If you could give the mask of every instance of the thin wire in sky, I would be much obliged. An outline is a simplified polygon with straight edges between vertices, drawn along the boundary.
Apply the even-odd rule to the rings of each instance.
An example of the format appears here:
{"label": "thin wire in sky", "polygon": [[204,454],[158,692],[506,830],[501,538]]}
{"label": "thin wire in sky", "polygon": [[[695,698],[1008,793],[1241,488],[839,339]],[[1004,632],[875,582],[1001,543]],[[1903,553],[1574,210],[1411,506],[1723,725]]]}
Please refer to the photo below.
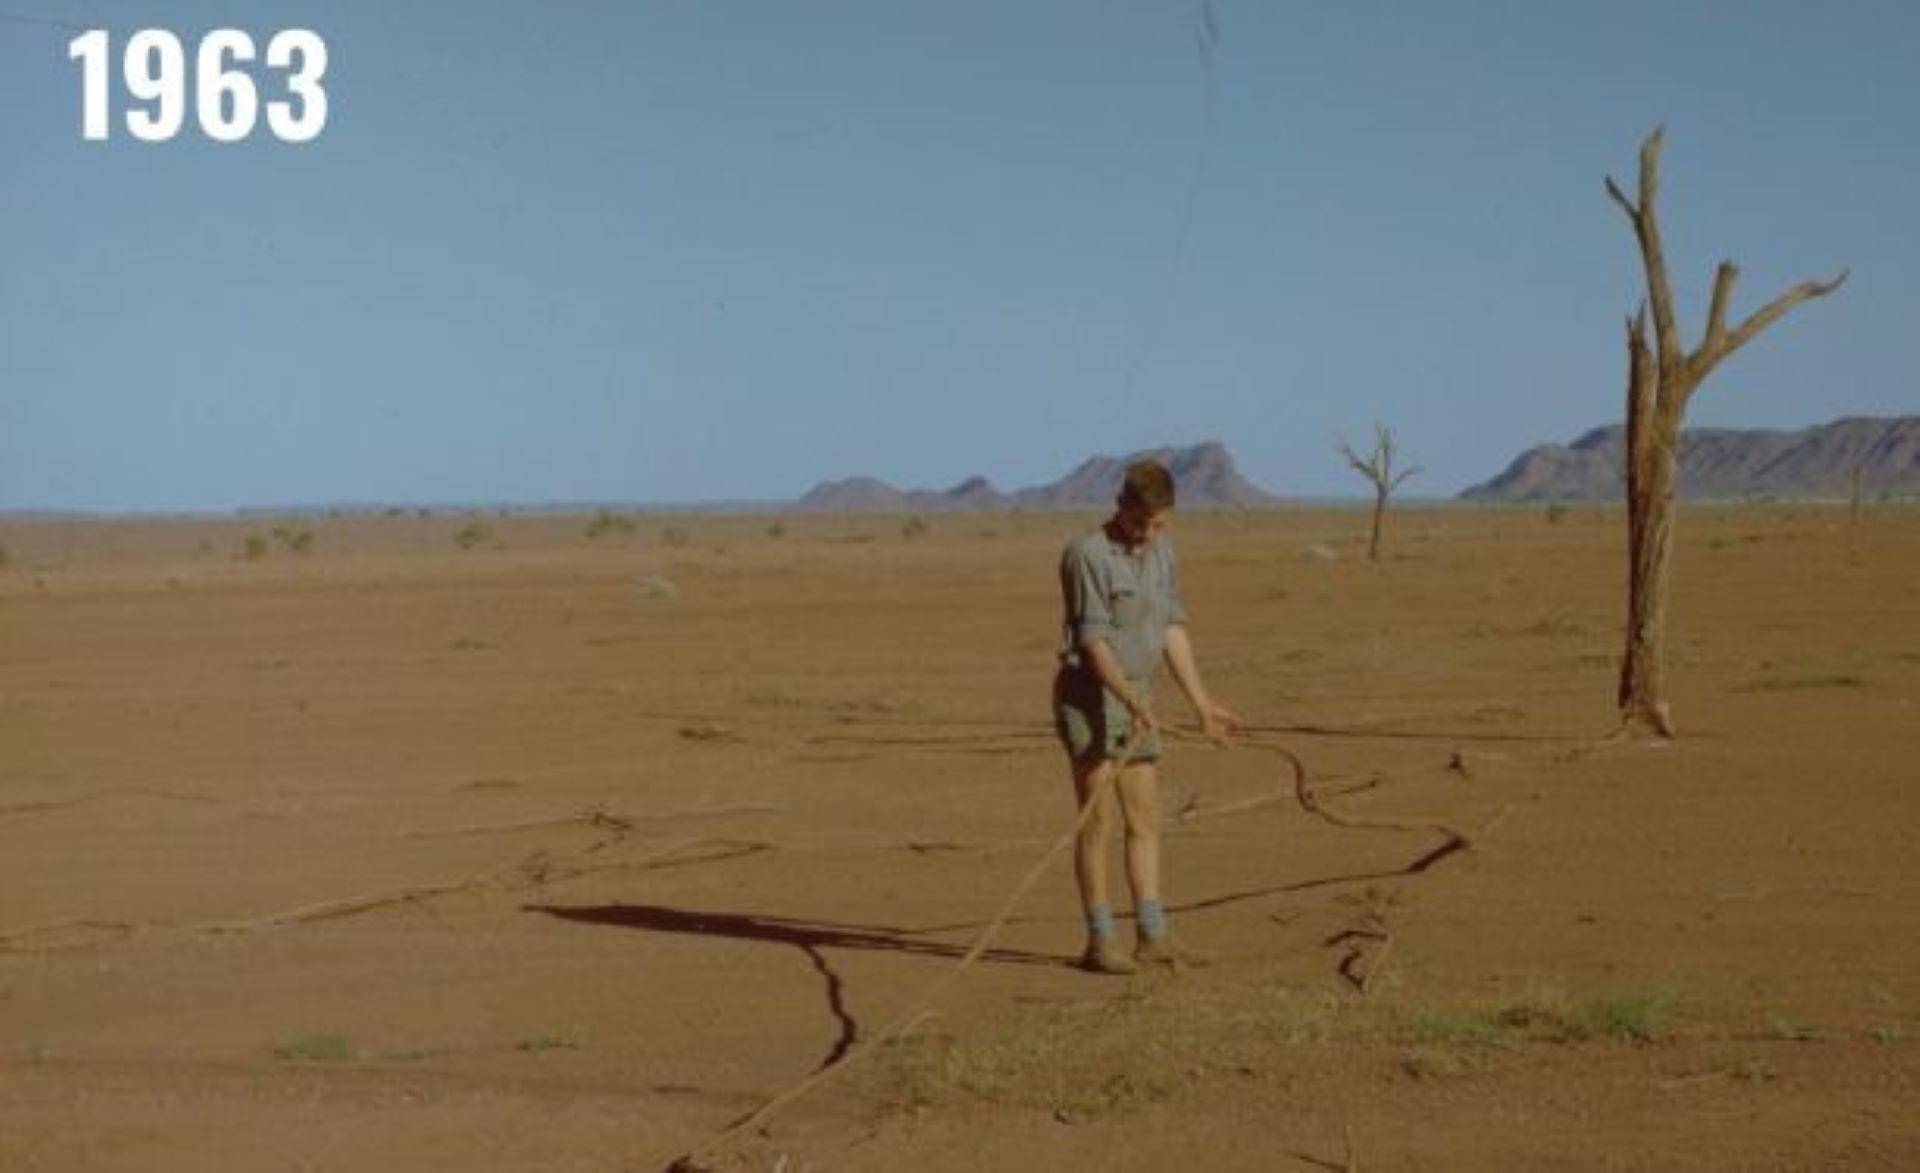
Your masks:
{"label": "thin wire in sky", "polygon": [[1157,346],[1182,283],[1190,238],[1196,221],[1199,198],[1209,167],[1215,127],[1215,51],[1221,34],[1213,0],[1198,0],[1193,23],[1193,38],[1201,69],[1203,112],[1202,134],[1175,239],[1171,271],[1145,329],[1140,332],[1141,343],[1134,351],[1123,380],[1123,391],[1131,392],[1137,385],[1141,375]]}

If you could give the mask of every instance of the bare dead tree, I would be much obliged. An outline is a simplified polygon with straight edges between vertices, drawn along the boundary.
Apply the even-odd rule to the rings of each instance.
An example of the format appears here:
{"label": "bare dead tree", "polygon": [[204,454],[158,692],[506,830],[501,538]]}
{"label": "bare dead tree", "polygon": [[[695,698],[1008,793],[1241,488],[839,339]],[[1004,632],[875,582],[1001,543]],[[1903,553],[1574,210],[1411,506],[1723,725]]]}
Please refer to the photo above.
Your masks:
{"label": "bare dead tree", "polygon": [[1405,480],[1422,470],[1417,466],[1395,473],[1393,467],[1396,449],[1392,431],[1377,422],[1374,426],[1376,439],[1372,450],[1364,457],[1345,441],[1338,442],[1336,449],[1352,468],[1370,482],[1375,492],[1375,503],[1372,517],[1369,546],[1369,560],[1378,561],[1384,516],[1388,498]]}
{"label": "bare dead tree", "polygon": [[1807,281],[1787,290],[1729,331],[1725,320],[1739,268],[1725,261],[1717,269],[1703,341],[1690,353],[1683,351],[1655,210],[1662,129],[1655,129],[1640,146],[1638,200],[1630,200],[1610,176],[1605,191],[1625,211],[1635,231],[1645,271],[1654,324],[1654,345],[1648,348],[1645,302],[1627,323],[1628,377],[1626,412],[1629,551],[1628,618],[1617,695],[1622,734],[1644,726],[1667,738],[1675,734],[1664,678],[1664,641],[1679,439],[1689,399],[1706,377],[1724,360],[1799,303],[1831,293],[1847,279],[1846,270],[1827,282]]}

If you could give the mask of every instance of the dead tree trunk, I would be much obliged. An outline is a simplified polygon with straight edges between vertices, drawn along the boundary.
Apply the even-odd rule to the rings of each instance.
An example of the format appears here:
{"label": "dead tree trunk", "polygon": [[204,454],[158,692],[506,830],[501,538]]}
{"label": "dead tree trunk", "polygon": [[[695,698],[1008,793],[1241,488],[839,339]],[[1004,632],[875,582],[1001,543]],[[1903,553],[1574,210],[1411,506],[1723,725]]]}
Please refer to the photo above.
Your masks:
{"label": "dead tree trunk", "polygon": [[1393,470],[1395,443],[1392,432],[1383,425],[1375,423],[1376,442],[1371,452],[1364,457],[1343,441],[1335,448],[1352,468],[1368,480],[1375,492],[1375,501],[1372,515],[1369,542],[1369,559],[1377,562],[1387,502],[1390,496],[1405,480],[1421,471],[1417,466],[1402,471],[1396,475]]}
{"label": "dead tree trunk", "polygon": [[1722,262],[1716,273],[1704,338],[1689,355],[1682,348],[1655,210],[1662,131],[1656,129],[1640,147],[1638,201],[1630,200],[1610,177],[1605,181],[1608,194],[1625,211],[1635,231],[1644,266],[1654,325],[1654,345],[1647,344],[1645,305],[1627,324],[1629,365],[1626,412],[1627,450],[1626,465],[1629,551],[1628,614],[1617,696],[1622,734],[1644,726],[1667,738],[1675,733],[1665,686],[1664,642],[1679,441],[1689,398],[1717,365],[1800,302],[1831,293],[1847,279],[1845,270],[1828,282],[1805,281],[1779,296],[1730,331],[1725,324],[1727,309],[1740,270],[1730,262]]}

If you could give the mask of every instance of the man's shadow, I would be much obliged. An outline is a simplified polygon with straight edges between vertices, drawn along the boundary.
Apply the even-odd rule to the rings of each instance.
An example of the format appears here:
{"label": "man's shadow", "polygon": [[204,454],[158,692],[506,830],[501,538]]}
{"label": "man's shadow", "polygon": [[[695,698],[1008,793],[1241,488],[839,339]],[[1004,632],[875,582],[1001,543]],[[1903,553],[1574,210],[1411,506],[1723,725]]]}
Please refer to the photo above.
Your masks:
{"label": "man's shadow", "polygon": [[[887,951],[958,960],[966,955],[969,947],[916,938],[917,931],[881,926],[837,924],[743,913],[705,912],[639,904],[615,904],[592,906],[529,905],[526,910],[569,921],[647,931],[766,942],[799,948],[825,980],[828,1006],[839,1026],[839,1035],[819,1067],[829,1067],[844,1056],[858,1038],[860,1028],[845,1006],[843,979],[827,962],[821,951],[827,948]],[[1071,966],[1073,959],[1002,948],[989,948],[981,954],[980,961],[1059,968]]]}
{"label": "man's shadow", "polygon": [[[705,912],[652,905],[622,903],[590,906],[528,905],[525,910],[573,922],[653,932],[767,942],[799,948],[826,983],[827,1004],[840,1029],[837,1038],[817,1070],[830,1066],[847,1054],[859,1036],[859,1025],[845,1007],[843,979],[827,962],[821,950],[831,948],[892,952],[956,960],[966,957],[971,947],[925,939],[932,934],[980,930],[984,921],[915,929],[824,922],[746,913]],[[1464,838],[1449,837],[1405,865],[1370,872],[1319,877],[1188,902],[1173,911],[1194,911],[1211,909],[1272,895],[1419,874],[1469,845]],[[1002,948],[984,949],[980,961],[1051,968],[1072,968],[1076,959]]]}

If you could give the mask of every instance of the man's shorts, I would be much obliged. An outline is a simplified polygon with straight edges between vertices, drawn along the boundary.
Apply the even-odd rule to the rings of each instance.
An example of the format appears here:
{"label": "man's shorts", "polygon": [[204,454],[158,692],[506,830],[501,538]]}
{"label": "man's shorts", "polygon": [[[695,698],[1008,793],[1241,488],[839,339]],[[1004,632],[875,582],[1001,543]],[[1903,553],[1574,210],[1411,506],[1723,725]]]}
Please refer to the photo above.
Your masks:
{"label": "man's shorts", "polygon": [[[1060,668],[1053,683],[1053,708],[1056,732],[1075,763],[1089,763],[1105,759],[1140,761],[1158,761],[1163,748],[1157,731],[1148,732],[1135,744],[1133,714],[1089,671],[1069,666]],[[1150,703],[1149,680],[1129,680],[1129,689],[1144,703]]]}

